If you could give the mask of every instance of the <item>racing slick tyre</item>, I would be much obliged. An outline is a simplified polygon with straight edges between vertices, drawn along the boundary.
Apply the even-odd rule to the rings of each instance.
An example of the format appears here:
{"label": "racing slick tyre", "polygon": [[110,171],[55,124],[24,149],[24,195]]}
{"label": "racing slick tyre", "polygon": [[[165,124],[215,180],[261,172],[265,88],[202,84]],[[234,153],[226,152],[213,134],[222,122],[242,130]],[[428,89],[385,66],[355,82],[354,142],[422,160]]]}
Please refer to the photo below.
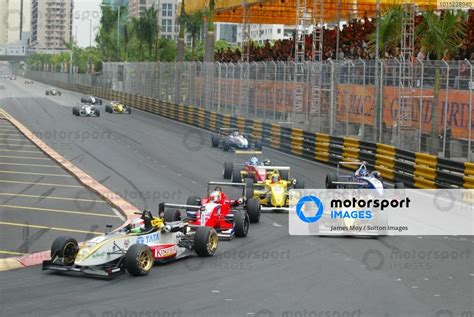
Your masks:
{"label": "racing slick tyre", "polygon": [[287,170],[280,170],[282,171],[278,171],[280,172],[280,176],[282,180],[288,180],[289,176],[289,171]]}
{"label": "racing slick tyre", "polygon": [[403,189],[405,188],[405,184],[401,182],[395,182],[394,184],[394,188],[397,189]]}
{"label": "racing slick tyre", "polygon": [[260,219],[260,212],[261,208],[260,201],[257,199],[252,198],[247,200],[247,212],[249,216],[250,223],[258,223]]}
{"label": "racing slick tyre", "polygon": [[194,206],[198,206],[201,204],[199,203],[200,197],[196,196],[189,196],[187,200],[186,205]]}
{"label": "racing slick tyre", "polygon": [[195,234],[194,239],[194,247],[195,251],[198,256],[203,257],[213,256],[217,250],[218,244],[218,237],[217,233],[214,228],[208,227],[202,226],[204,227],[198,227]]}
{"label": "racing slick tyre", "polygon": [[212,147],[217,148],[219,145],[219,137],[213,135],[211,138],[212,146]]}
{"label": "racing slick tyre", "polygon": [[61,96],[61,92],[58,91],[58,96]]}
{"label": "racing slick tyre", "polygon": [[226,140],[227,141],[224,141],[223,145],[223,149],[225,152],[229,152],[231,148],[231,146],[230,142]]}
{"label": "racing slick tyre", "polygon": [[85,98],[81,98],[81,103],[87,103],[87,99]]}
{"label": "racing slick tyre", "polygon": [[231,179],[233,174],[233,163],[231,162],[225,162],[224,165],[223,174],[223,178],[226,179]]}
{"label": "racing slick tyre", "polygon": [[305,187],[304,181],[300,180],[297,180],[296,184],[294,186],[295,189],[304,189]]}
{"label": "racing slick tyre", "polygon": [[238,169],[233,169],[232,174],[232,182],[235,183],[241,183],[242,181],[241,171]]}
{"label": "racing slick tyre", "polygon": [[250,178],[246,178],[245,181],[246,187],[245,191],[246,189],[245,195],[246,199],[252,199],[254,195],[254,180]]}
{"label": "racing slick tyre", "polygon": [[100,110],[99,109],[95,109],[95,115],[96,117],[100,117]]}
{"label": "racing slick tyre", "polygon": [[255,143],[255,149],[259,151],[261,151],[263,147],[262,141],[261,140],[257,140]]}
{"label": "racing slick tyre", "polygon": [[336,184],[333,183],[337,181],[337,177],[336,174],[332,173],[328,173],[326,177],[326,181],[325,184],[327,189],[333,189],[337,188]]}
{"label": "racing slick tyre", "polygon": [[46,90],[45,95],[48,96],[49,94],[48,90],[47,92]]}
{"label": "racing slick tyre", "polygon": [[247,213],[241,210],[236,210],[234,213],[234,222],[235,236],[238,237],[246,237],[248,233],[250,223],[249,218]]}
{"label": "racing slick tyre", "polygon": [[64,265],[69,266],[73,265],[77,254],[79,250],[78,244],[75,238],[70,237],[60,236],[55,239],[51,247],[51,259],[54,259],[55,257],[62,258]]}
{"label": "racing slick tyre", "polygon": [[127,251],[125,258],[125,267],[128,272],[133,276],[143,276],[147,275],[153,266],[154,262],[154,258],[151,250],[149,246],[142,244],[133,244]]}
{"label": "racing slick tyre", "polygon": [[165,223],[170,222],[182,221],[181,220],[181,212],[177,209],[175,210],[169,209],[165,211],[164,218]]}
{"label": "racing slick tyre", "polygon": [[78,116],[79,115],[78,108],[77,107],[73,107],[72,110],[73,115]]}
{"label": "racing slick tyre", "polygon": [[110,105],[106,105],[105,110],[106,112],[111,113],[112,113],[112,107]]}
{"label": "racing slick tyre", "polygon": [[102,105],[102,100],[100,98],[98,101],[99,106],[100,105]]}
{"label": "racing slick tyre", "polygon": [[130,108],[132,107],[128,107],[127,110],[127,114],[131,114],[132,109]]}

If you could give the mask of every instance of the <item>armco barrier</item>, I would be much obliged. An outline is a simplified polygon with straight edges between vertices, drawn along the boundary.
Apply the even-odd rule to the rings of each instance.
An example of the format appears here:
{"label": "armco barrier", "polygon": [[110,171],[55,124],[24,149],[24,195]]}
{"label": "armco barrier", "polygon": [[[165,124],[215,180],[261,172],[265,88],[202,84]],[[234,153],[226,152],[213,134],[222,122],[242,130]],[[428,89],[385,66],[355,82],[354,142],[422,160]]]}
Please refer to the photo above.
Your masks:
{"label": "armco barrier", "polygon": [[[241,131],[250,135],[252,141],[261,140],[265,146],[293,155],[334,165],[340,162],[355,161],[366,161],[369,167],[380,171],[385,179],[395,182],[403,182],[407,187],[424,188],[467,188],[474,189],[474,163],[463,163],[440,158],[432,155],[402,150],[386,144],[374,143],[347,137],[337,137],[319,133],[314,133],[256,120],[226,115],[184,105],[178,105],[143,96],[120,92],[100,87],[84,86],[55,81],[47,83],[66,89],[97,96],[104,99],[120,101],[135,108],[181,122],[193,125],[216,133],[221,128],[237,128]],[[344,167],[354,169],[354,165],[345,165]],[[33,76],[33,80],[42,80]]]}

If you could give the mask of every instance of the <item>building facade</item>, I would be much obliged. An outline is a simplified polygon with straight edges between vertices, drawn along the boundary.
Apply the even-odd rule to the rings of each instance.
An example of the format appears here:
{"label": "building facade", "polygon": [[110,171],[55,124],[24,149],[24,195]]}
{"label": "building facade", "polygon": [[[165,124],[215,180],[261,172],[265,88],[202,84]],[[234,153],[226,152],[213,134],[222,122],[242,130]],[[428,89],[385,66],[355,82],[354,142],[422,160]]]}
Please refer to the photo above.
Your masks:
{"label": "building facade", "polygon": [[65,47],[64,43],[71,41],[72,37],[73,13],[73,0],[32,0],[32,19],[31,23],[32,27],[31,44],[34,49],[64,49]]}
{"label": "building facade", "polygon": [[0,44],[28,44],[31,30],[31,0],[0,0]]}
{"label": "building facade", "polygon": [[[291,38],[293,33],[294,27],[287,26],[280,24],[250,24],[250,37],[253,42],[257,43],[262,44],[266,41],[271,41]],[[242,39],[243,29],[242,24],[238,24],[237,29],[237,44],[241,45]]]}
{"label": "building facade", "polygon": [[148,7],[148,2],[151,0],[129,0],[128,3],[128,13],[130,18],[142,16]]}

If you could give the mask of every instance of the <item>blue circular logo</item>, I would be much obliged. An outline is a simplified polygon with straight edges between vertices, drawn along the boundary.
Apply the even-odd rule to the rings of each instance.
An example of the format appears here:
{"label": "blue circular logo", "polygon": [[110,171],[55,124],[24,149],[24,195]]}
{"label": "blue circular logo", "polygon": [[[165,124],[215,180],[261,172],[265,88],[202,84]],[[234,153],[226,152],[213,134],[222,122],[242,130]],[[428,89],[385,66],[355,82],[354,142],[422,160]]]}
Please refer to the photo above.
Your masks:
{"label": "blue circular logo", "polygon": [[[322,203],[319,198],[315,197],[316,196],[308,195],[310,196],[305,196],[301,198],[298,202],[296,206],[296,212],[298,216],[303,222],[308,223],[313,223],[317,221],[322,217],[324,209],[324,207]],[[310,203],[310,202],[314,203],[317,207],[318,209],[315,215],[311,217],[309,217],[304,214],[302,209],[305,203]]]}

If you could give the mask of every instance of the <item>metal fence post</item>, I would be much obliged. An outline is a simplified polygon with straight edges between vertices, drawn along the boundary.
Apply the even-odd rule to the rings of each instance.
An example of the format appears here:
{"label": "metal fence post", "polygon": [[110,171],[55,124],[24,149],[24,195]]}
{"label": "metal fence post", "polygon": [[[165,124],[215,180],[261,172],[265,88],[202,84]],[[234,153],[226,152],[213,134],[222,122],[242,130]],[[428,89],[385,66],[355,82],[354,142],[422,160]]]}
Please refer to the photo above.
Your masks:
{"label": "metal fence post", "polygon": [[446,155],[446,144],[447,124],[447,110],[449,103],[448,96],[449,98],[449,74],[450,68],[448,63],[443,59],[443,62],[446,66],[446,78],[445,99],[445,103],[443,111],[443,117],[444,115],[443,122],[443,147],[442,145],[443,157],[447,156]]}
{"label": "metal fence post", "polygon": [[423,118],[422,114],[423,108],[423,102],[424,82],[424,61],[417,58],[416,61],[421,64],[420,81],[419,87],[420,91],[419,106],[419,124],[418,145],[418,151],[421,152],[422,134],[422,126],[423,128],[422,122]]}
{"label": "metal fence post", "polygon": [[335,89],[334,84],[336,79],[335,76],[335,64],[331,59],[330,62],[330,66],[331,71],[330,78],[330,95],[329,116],[329,134],[333,136],[334,130],[334,126],[335,120],[334,116],[335,112],[334,110],[335,104]]}
{"label": "metal fence post", "polygon": [[221,81],[222,83],[221,76],[221,63],[217,62],[218,71],[217,88],[217,112],[220,113],[221,111]]}
{"label": "metal fence post", "polygon": [[473,103],[473,93],[474,87],[473,70],[473,66],[471,62],[466,59],[465,60],[465,61],[469,67],[470,71],[469,70],[470,77],[468,81],[469,97],[469,101],[468,128],[468,155],[467,157],[469,162],[473,161],[472,152],[472,129],[473,121],[472,123],[473,117],[472,119]]}
{"label": "metal fence post", "polygon": [[364,139],[365,137],[365,106],[366,100],[365,102],[366,96],[366,62],[360,58],[359,59],[363,66],[363,77],[362,81],[363,87],[362,106],[362,119],[361,134],[361,138]]}

